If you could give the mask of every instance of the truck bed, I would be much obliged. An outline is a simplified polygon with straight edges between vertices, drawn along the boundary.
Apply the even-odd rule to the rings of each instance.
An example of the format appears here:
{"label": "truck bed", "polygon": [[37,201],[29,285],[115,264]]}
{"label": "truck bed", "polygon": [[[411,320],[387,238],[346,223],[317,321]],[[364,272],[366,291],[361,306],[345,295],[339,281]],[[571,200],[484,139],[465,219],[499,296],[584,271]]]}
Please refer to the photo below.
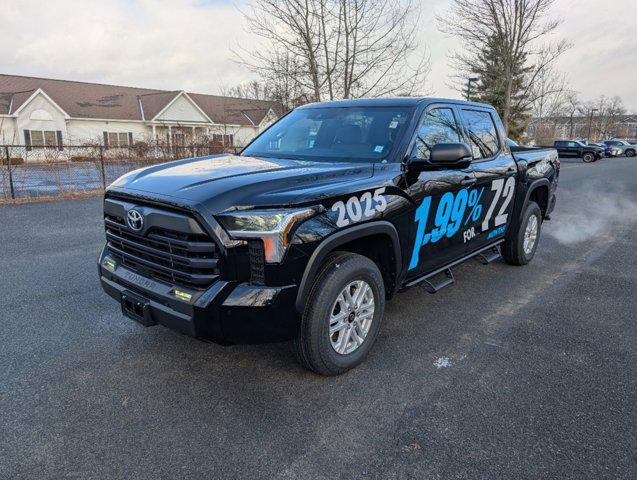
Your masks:
{"label": "truck bed", "polygon": [[558,159],[558,153],[556,149],[552,147],[533,147],[518,146],[514,147],[509,147],[516,161],[525,161],[530,164],[542,161],[552,161]]}

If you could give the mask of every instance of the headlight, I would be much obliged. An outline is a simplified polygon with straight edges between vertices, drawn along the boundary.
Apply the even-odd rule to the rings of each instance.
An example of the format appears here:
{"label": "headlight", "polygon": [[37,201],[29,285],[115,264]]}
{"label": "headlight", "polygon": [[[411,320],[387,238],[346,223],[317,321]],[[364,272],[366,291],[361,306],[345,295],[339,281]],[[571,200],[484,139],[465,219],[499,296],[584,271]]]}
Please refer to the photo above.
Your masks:
{"label": "headlight", "polygon": [[317,212],[318,207],[293,210],[252,211],[246,212],[239,212],[217,216],[227,230],[230,236],[237,239],[261,239],[263,243],[266,263],[280,263],[289,245],[289,234],[294,225]]}

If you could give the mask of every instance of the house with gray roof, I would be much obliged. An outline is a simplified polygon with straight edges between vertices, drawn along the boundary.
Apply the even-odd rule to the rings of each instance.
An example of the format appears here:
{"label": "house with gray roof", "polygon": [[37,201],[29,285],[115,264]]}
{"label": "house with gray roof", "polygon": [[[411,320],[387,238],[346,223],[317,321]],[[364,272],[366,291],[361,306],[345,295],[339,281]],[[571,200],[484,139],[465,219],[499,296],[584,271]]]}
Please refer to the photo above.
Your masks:
{"label": "house with gray roof", "polygon": [[61,148],[65,145],[101,144],[108,148],[127,147],[139,142],[154,142],[167,145],[183,145],[205,141],[228,147],[243,146],[277,119],[278,110],[275,102],[193,93],[180,90],[170,91],[52,79],[0,74],[0,144],[25,145],[30,148],[43,147]]}

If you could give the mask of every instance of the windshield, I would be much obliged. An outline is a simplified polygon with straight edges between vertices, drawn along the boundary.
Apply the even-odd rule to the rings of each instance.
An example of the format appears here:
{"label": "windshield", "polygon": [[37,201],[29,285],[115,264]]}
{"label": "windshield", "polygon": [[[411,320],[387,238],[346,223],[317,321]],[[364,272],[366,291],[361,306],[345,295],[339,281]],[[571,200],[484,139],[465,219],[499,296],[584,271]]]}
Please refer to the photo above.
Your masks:
{"label": "windshield", "polygon": [[317,161],[350,161],[373,162],[385,160],[402,137],[413,109],[408,107],[348,107],[322,108],[318,107],[294,110],[261,135],[241,153],[246,156],[277,157]]}

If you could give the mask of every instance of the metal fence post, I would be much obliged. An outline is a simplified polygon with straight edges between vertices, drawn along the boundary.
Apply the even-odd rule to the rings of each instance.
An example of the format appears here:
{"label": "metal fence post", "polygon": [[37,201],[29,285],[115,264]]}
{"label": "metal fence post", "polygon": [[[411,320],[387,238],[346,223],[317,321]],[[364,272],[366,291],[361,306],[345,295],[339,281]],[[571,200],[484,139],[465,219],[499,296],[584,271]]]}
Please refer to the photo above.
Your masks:
{"label": "metal fence post", "polygon": [[100,167],[101,178],[103,187],[104,190],[106,187],[105,169],[104,160],[104,153],[103,151],[104,147],[100,145],[99,147]]}
{"label": "metal fence post", "polygon": [[10,155],[8,146],[5,146],[5,155],[7,163],[8,168],[9,182],[11,198],[15,200],[15,192],[14,188],[12,172]]}

